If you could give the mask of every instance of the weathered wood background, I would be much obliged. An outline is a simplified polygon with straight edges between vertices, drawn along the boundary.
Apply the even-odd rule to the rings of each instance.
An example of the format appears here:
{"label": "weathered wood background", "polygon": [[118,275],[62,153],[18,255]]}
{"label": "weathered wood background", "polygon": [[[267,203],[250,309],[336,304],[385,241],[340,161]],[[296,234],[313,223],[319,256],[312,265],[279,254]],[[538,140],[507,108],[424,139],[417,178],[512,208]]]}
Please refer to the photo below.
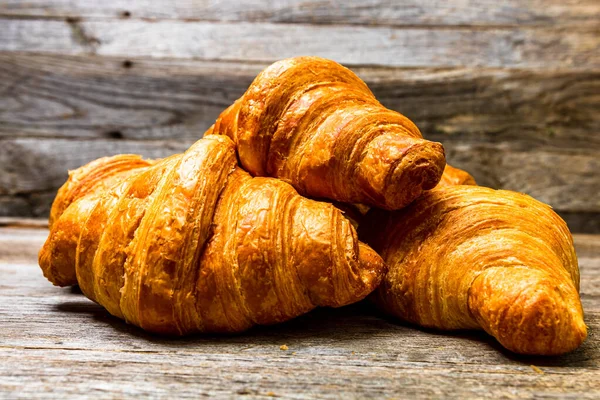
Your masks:
{"label": "weathered wood background", "polygon": [[311,54],[335,59],[354,69],[366,81],[384,104],[413,118],[427,137],[444,142],[451,163],[469,170],[482,185],[524,191],[552,205],[576,232],[600,232],[600,2],[596,0],[452,0],[362,0],[192,1],[0,0],[0,215],[45,216],[57,187],[65,180],[67,168],[75,168],[96,157],[122,152],[138,152],[154,158],[183,150],[212,123],[220,111],[242,94],[255,75],[270,62],[289,56]]}
{"label": "weathered wood background", "polygon": [[334,310],[320,309],[287,323],[271,327],[259,327],[240,335],[226,337],[198,336],[181,339],[160,338],[146,333],[113,317],[75,289],[53,287],[42,275],[37,264],[37,251],[47,236],[47,230],[24,227],[0,227],[0,398],[47,399],[83,398],[224,398],[363,399],[367,398],[424,399],[600,399],[600,235],[574,235],[581,271],[581,297],[589,332],[586,342],[572,353],[558,357],[521,357],[502,349],[494,339],[482,332],[462,332],[447,334],[400,324],[377,315],[366,303]]}

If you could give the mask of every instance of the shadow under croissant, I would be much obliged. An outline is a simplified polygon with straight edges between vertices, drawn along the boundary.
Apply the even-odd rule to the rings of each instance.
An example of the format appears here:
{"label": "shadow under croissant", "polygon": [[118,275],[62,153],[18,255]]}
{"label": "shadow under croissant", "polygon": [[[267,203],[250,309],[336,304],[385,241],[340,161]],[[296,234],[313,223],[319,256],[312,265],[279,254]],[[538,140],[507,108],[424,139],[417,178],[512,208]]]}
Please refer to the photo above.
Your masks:
{"label": "shadow under croissant", "polygon": [[[86,299],[64,302],[54,306],[55,310],[62,313],[86,314],[96,322],[108,325],[117,332],[135,337],[149,343],[176,347],[197,344],[228,345],[269,346],[287,343],[289,345],[296,343],[303,347],[343,344],[357,343],[357,348],[365,349],[375,338],[393,338],[402,339],[402,345],[407,345],[411,348],[405,352],[402,347],[394,348],[396,354],[377,354],[377,361],[395,361],[399,356],[410,361],[423,361],[423,357],[434,352],[441,347],[446,351],[450,349],[456,353],[463,353],[465,358],[471,357],[475,346],[479,352],[482,346],[490,348],[485,357],[502,358],[507,359],[517,364],[552,367],[557,366],[580,367],[595,362],[589,356],[591,341],[588,341],[575,351],[565,355],[552,357],[519,355],[506,350],[492,337],[481,331],[455,331],[447,332],[415,326],[388,316],[375,309],[366,301],[337,309],[321,308],[287,322],[270,326],[257,326],[243,333],[222,335],[212,334],[200,334],[183,337],[168,337],[152,334],[112,316],[102,307]],[[80,291],[75,287],[64,290],[74,294]],[[427,339],[427,346],[423,346],[423,339]]]}
{"label": "shadow under croissant", "polygon": [[482,330],[461,330],[445,331],[433,328],[424,327],[410,323],[384,313],[376,308],[369,305],[367,301],[363,301],[366,307],[371,307],[370,310],[376,316],[393,324],[411,329],[433,336],[458,339],[468,341],[484,343],[506,359],[516,363],[527,365],[533,365],[545,367],[580,367],[595,366],[597,357],[589,356],[590,353],[598,354],[598,349],[593,349],[594,345],[591,340],[585,341],[582,345],[572,352],[561,355],[554,356],[530,355],[517,354],[505,348],[493,337]]}
{"label": "shadow under croissant", "polygon": [[[274,325],[257,325],[246,331],[239,333],[211,334],[198,334],[181,337],[160,335],[145,331],[109,314],[103,307],[85,298],[79,300],[60,303],[54,306],[55,311],[67,313],[87,314],[95,321],[107,324],[118,331],[157,344],[178,344],[208,342],[217,342],[225,344],[241,343],[248,344],[250,338],[253,344],[272,344],[287,340],[300,339],[330,339],[331,342],[354,341],[366,339],[387,329],[391,324],[373,314],[366,303],[359,303],[340,308],[318,308],[306,314],[286,322]],[[80,293],[76,286],[67,290],[72,293]]]}

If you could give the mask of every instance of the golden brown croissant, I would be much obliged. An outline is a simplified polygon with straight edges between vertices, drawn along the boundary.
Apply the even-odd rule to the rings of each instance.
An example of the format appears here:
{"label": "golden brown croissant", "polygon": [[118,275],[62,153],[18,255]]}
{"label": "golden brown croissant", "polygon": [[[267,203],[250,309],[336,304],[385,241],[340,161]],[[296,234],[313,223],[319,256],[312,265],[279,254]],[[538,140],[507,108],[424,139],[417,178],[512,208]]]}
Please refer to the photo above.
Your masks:
{"label": "golden brown croissant", "polygon": [[456,185],[476,185],[475,179],[467,172],[458,168],[453,167],[448,164],[446,164],[443,174],[440,181],[436,187]]}
{"label": "golden brown croissant", "polygon": [[[466,171],[453,167],[448,164],[446,164],[442,177],[436,187],[452,185],[476,185],[474,178]],[[338,208],[343,211],[346,218],[349,219],[353,226],[358,229],[363,219],[370,209],[368,206],[361,204],[333,203],[333,204]]]}
{"label": "golden brown croissant", "polygon": [[399,113],[383,107],[375,98],[364,82],[348,69],[332,61],[316,57],[297,57],[276,62],[258,75],[244,95],[222,113],[207,133],[227,135],[236,143],[241,165],[254,176],[272,176],[289,182],[303,195],[351,203],[360,203],[387,209],[398,209],[407,205],[425,190],[433,188],[439,181],[445,165],[444,151],[441,144],[423,139],[419,130],[411,121]]}
{"label": "golden brown croissant", "polygon": [[336,208],[329,204],[303,198],[286,182],[270,178],[253,178],[237,167],[234,144],[226,137],[212,136],[200,140],[184,153],[154,162],[145,161],[136,156],[128,155],[100,159],[75,171],[60,191],[53,206],[50,235],[40,254],[40,265],[46,277],[58,286],[79,284],[84,294],[104,307],[112,314],[147,330],[167,334],[185,334],[195,332],[235,332],[244,330],[255,324],[271,324],[287,320],[307,312],[317,306],[341,306],[362,299],[378,285],[384,272],[383,260],[369,247],[358,241],[355,230]]}
{"label": "golden brown croissant", "polygon": [[579,294],[579,271],[571,235],[564,221],[546,205],[526,195],[474,186],[442,186],[426,193],[407,208],[393,213],[372,209],[361,227],[361,238],[379,251],[390,270],[372,297],[375,303],[387,313],[422,326],[443,329],[469,329],[482,328],[495,337],[506,348],[517,353],[549,355],[565,353],[578,347],[587,336]]}

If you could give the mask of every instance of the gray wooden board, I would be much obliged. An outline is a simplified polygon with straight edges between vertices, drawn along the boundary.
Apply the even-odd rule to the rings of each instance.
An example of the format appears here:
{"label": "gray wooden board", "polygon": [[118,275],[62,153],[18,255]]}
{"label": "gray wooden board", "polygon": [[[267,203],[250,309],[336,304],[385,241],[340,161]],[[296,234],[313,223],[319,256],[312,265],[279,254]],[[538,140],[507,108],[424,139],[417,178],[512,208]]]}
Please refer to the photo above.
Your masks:
{"label": "gray wooden board", "polygon": [[[415,328],[386,319],[374,313],[366,303],[335,310],[323,309],[278,326],[256,328],[244,334],[232,336],[198,336],[181,339],[162,338],[151,335],[110,316],[100,307],[85,298],[75,289],[54,287],[44,279],[36,262],[37,253],[47,234],[47,230],[22,227],[3,227],[0,233],[0,398],[115,398],[146,396],[167,398],[230,397],[266,398],[270,397],[303,398],[553,398],[590,399],[600,397],[600,236],[575,235],[580,262],[582,299],[590,335],[582,347],[570,354],[559,357],[523,357],[506,352],[491,338],[480,332],[461,332],[449,334]],[[279,349],[284,343],[289,350]],[[20,225],[32,225],[31,220]]]}
{"label": "gray wooden board", "polygon": [[[450,161],[471,171],[482,185],[524,191],[552,205],[576,231],[600,232],[599,176],[596,172],[600,145],[599,81],[600,77],[599,2],[590,0],[431,1],[351,0],[333,3],[329,0],[224,1],[186,0],[144,2],[77,0],[0,1],[0,215],[46,216],[53,195],[66,176],[66,170],[98,156],[135,151],[157,158],[183,149],[212,123],[220,111],[241,95],[256,73],[271,62],[291,55],[312,54],[333,58],[354,68],[384,104],[413,118],[428,138],[445,143]],[[138,144],[139,139],[154,143]]]}
{"label": "gray wooden board", "polygon": [[[66,172],[96,157],[127,152],[141,153],[150,157],[160,157],[183,150],[212,124],[219,112],[241,95],[254,77],[268,63],[251,63],[82,56],[38,55],[0,52],[0,79],[4,95],[0,101],[0,215],[46,215],[56,189],[65,181]],[[600,200],[596,194],[600,187],[599,162],[600,136],[592,134],[600,128],[597,92],[600,76],[595,72],[455,68],[445,69],[356,67],[355,71],[366,80],[376,95],[384,104],[409,116],[420,126],[426,137],[443,142],[447,149],[449,161],[470,171],[482,185],[522,191],[550,204],[567,218],[573,230],[598,231],[597,225],[588,221],[599,220]],[[123,61],[130,61],[131,65],[124,67]]]}
{"label": "gray wooden board", "polygon": [[583,69],[600,67],[600,42],[595,28],[577,30],[548,27],[530,28],[502,28],[481,30],[462,27],[451,29],[431,27],[427,29],[334,25],[317,25],[235,22],[188,22],[177,20],[144,21],[140,20],[84,20],[72,21],[0,18],[0,51],[21,51],[70,55],[90,54],[127,57],[143,56],[214,60],[274,61],[283,58],[307,54],[326,57],[348,65],[378,65],[412,67],[418,66],[431,67],[464,66],[527,68],[562,68]]}
{"label": "gray wooden board", "polygon": [[[583,211],[595,216],[600,210],[600,199],[597,195],[599,180],[600,159],[595,155],[560,153],[541,151],[516,150],[505,144],[462,144],[447,142],[446,149],[449,162],[471,171],[481,185],[521,191],[552,205],[558,211]],[[183,151],[191,144],[191,140],[171,141],[141,141],[98,139],[21,138],[0,140],[0,168],[3,172],[0,176],[0,215],[9,216],[19,212],[34,216],[46,215],[56,190],[67,179],[67,171],[98,157],[121,153],[140,153],[152,159]]]}
{"label": "gray wooden board", "polygon": [[450,2],[443,0],[432,0],[425,2],[421,0],[348,0],[335,2],[331,0],[279,0],[275,1],[253,0],[248,1],[226,0],[219,1],[201,0],[147,1],[113,0],[109,1],[85,0],[37,0],[33,1],[5,0],[0,3],[0,15],[16,17],[59,18],[69,17],[90,18],[178,19],[185,20],[236,21],[335,24],[387,25],[396,26],[449,26],[472,25],[483,27],[491,27],[511,25],[544,26],[568,26],[575,29],[585,26],[597,25],[600,5],[596,0],[507,0],[500,4],[495,0],[466,0]]}
{"label": "gray wooden board", "polygon": [[[0,100],[0,137],[31,136],[76,137],[110,137],[116,130],[127,139],[161,139],[196,138],[210,126],[221,111],[242,95],[254,78],[269,63],[251,62],[214,62],[210,61],[116,57],[74,56],[0,52],[0,89],[4,95]],[[494,68],[448,68],[444,69],[353,67],[354,71],[364,79],[383,104],[403,113],[416,122],[426,136],[441,140],[501,142],[510,141],[521,147],[600,151],[600,136],[588,133],[600,130],[600,101],[596,95],[600,89],[600,71],[531,71]]]}

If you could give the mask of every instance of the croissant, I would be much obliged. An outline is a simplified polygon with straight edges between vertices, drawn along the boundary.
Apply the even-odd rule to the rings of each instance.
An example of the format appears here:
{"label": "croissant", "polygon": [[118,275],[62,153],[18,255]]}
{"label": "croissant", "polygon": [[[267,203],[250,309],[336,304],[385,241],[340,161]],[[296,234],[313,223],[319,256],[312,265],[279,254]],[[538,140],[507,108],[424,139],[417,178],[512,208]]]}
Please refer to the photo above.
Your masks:
{"label": "croissant", "polygon": [[[474,178],[467,172],[458,168],[453,167],[448,164],[446,164],[443,174],[436,187],[452,185],[458,185],[462,184],[467,185],[476,185]],[[361,223],[370,209],[370,207],[360,204],[334,203],[335,206],[344,212],[344,216],[348,219],[357,230]]]}
{"label": "croissant", "polygon": [[579,294],[579,271],[571,235],[564,221],[546,205],[524,194],[480,187],[459,185],[455,186],[441,186],[425,194],[405,209],[393,212],[371,209],[360,228],[360,237],[380,253],[390,270],[371,298],[379,308],[391,315],[421,326],[448,330],[461,329],[483,329],[494,337],[506,348],[516,353],[546,355],[566,353],[578,347],[587,336]]}
{"label": "croissant", "polygon": [[146,161],[135,155],[124,155],[100,159],[72,172],[69,179],[59,192],[52,208],[50,234],[40,253],[39,262],[45,276],[53,283],[61,286],[78,284],[86,296],[104,307],[112,314],[146,330],[164,334],[182,335],[197,332],[239,332],[258,324],[272,324],[288,320],[319,306],[337,307],[363,299],[378,285],[385,271],[383,261],[370,247],[358,241],[356,232],[339,210],[327,203],[307,199],[301,196],[288,183],[270,178],[253,178],[237,166],[234,144],[226,136],[212,136],[200,140],[184,153],[157,161]]}
{"label": "croissant", "polygon": [[443,174],[437,186],[436,187],[448,186],[457,185],[476,185],[475,179],[467,172],[458,168],[453,167],[447,163],[446,165]]}
{"label": "croissant", "polygon": [[423,139],[419,130],[409,119],[399,113],[383,107],[375,98],[364,82],[348,69],[332,61],[316,57],[296,57],[276,62],[260,73],[243,96],[221,114],[206,134],[228,135],[236,144],[241,165],[254,176],[270,176],[286,180],[303,195],[349,203],[359,203],[391,210],[405,207],[425,190],[433,188],[441,178],[445,163],[444,149],[441,144]]}

